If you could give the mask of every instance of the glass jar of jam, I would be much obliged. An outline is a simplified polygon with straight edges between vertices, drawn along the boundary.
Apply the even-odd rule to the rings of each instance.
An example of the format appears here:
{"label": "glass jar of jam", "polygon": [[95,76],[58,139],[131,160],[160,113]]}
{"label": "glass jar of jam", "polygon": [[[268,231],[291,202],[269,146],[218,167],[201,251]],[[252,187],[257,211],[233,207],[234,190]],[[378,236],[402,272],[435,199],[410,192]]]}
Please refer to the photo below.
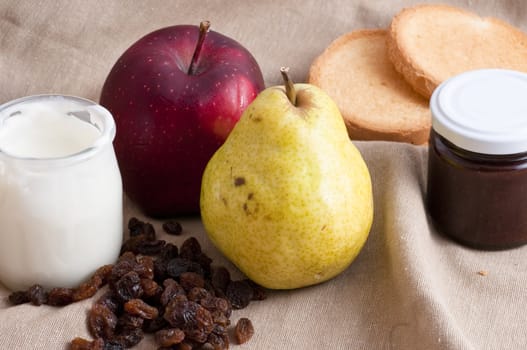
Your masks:
{"label": "glass jar of jam", "polygon": [[480,249],[505,249],[527,244],[527,74],[508,70],[494,69],[467,71],[440,84],[431,97],[432,127],[429,146],[428,175],[426,200],[429,214],[438,231],[465,245]]}

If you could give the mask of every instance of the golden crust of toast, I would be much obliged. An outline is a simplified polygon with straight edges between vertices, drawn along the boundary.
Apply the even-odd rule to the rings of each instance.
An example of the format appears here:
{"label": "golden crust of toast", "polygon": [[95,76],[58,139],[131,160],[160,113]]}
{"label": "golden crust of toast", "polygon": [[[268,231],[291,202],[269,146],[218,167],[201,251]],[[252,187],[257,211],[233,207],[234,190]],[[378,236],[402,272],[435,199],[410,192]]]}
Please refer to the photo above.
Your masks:
{"label": "golden crust of toast", "polygon": [[511,25],[496,18],[483,18],[474,13],[459,8],[446,5],[430,5],[424,4],[404,9],[393,18],[388,31],[387,43],[388,55],[396,70],[401,73],[410,85],[419,93],[428,99],[436,87],[445,80],[453,76],[469,70],[488,68],[503,68],[527,72],[527,35]]}
{"label": "golden crust of toast", "polygon": [[310,68],[308,82],[320,87],[331,96],[339,108],[345,121],[350,138],[356,140],[381,140],[405,142],[416,144],[422,144],[428,141],[431,119],[427,100],[415,92],[394,68],[387,55],[386,44],[387,31],[383,30],[358,30],[341,36],[331,43],[320,56],[315,59]]}

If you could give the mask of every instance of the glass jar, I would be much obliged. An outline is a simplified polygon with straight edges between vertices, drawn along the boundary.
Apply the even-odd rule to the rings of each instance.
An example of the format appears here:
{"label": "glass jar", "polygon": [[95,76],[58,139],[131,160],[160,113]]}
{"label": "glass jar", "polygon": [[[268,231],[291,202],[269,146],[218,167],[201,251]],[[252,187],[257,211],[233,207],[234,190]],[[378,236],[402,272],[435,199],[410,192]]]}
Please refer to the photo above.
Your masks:
{"label": "glass jar", "polygon": [[38,283],[47,288],[56,287],[73,287],[84,281],[101,265],[113,263],[118,257],[122,241],[123,225],[122,182],[112,144],[115,133],[115,124],[110,113],[101,106],[91,101],[76,97],[56,95],[38,95],[15,100],[0,107],[0,281],[11,290],[21,290]]}
{"label": "glass jar", "polygon": [[430,216],[438,231],[465,245],[480,249],[504,249],[527,244],[527,75],[509,70],[488,69],[467,72],[445,81],[434,92],[430,101],[432,116],[432,128],[429,147],[427,194],[427,205]]}

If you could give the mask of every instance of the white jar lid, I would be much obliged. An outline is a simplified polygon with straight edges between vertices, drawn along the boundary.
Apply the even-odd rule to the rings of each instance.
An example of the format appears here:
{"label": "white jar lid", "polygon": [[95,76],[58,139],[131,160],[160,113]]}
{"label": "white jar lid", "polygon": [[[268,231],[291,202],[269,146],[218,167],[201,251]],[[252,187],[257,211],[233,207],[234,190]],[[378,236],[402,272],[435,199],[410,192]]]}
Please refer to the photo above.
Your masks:
{"label": "white jar lid", "polygon": [[434,131],[455,145],[463,149],[477,153],[499,155],[527,152],[527,74],[509,70],[499,69],[484,69],[466,72],[449,79],[438,86],[431,97],[430,104],[432,115],[432,127]]}

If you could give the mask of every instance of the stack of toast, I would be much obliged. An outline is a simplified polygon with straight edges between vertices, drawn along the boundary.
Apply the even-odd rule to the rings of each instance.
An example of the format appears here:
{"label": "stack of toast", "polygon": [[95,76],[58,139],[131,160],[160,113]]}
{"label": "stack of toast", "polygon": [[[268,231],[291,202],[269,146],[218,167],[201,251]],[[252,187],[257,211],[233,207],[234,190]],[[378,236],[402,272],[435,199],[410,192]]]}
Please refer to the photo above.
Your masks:
{"label": "stack of toast", "polygon": [[426,4],[404,9],[395,16],[388,29],[364,29],[345,34],[333,41],[312,64],[309,73],[308,82],[322,88],[334,99],[342,113],[351,139],[358,140],[384,140],[423,144],[428,141],[431,124],[431,116],[428,106],[429,98],[436,87],[446,79],[469,70],[487,68],[501,68],[527,72],[527,35],[513,26],[496,18],[483,18],[469,11],[451,6]]}

